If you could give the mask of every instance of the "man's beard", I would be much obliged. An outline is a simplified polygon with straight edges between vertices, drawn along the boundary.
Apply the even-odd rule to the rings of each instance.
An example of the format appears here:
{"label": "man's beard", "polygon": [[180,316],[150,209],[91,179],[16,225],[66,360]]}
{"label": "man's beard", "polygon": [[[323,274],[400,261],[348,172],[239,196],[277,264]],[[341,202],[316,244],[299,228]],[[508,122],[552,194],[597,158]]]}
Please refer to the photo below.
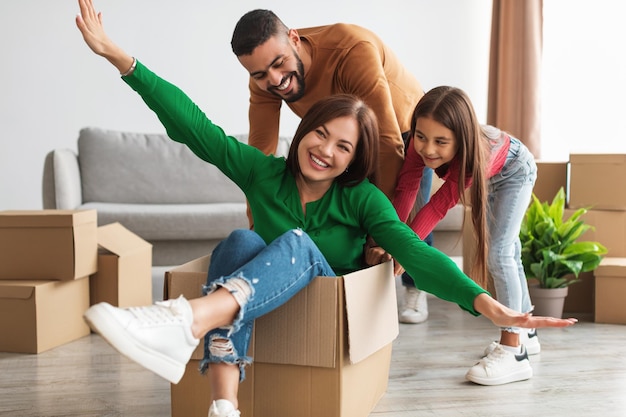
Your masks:
{"label": "man's beard", "polygon": [[302,98],[305,92],[305,88],[304,69],[303,64],[299,56],[295,55],[295,50],[294,55],[297,60],[297,71],[291,72],[288,76],[281,80],[281,84],[288,78],[293,77],[296,83],[297,87],[297,92],[291,94],[285,97],[274,87],[268,90],[273,94],[278,96],[286,102],[294,102]]}

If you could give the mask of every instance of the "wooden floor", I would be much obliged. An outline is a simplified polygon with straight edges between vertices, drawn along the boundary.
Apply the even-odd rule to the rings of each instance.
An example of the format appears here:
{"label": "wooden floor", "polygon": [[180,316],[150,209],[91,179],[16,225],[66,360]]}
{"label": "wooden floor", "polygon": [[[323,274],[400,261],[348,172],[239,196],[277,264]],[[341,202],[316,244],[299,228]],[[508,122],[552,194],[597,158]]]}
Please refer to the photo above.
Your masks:
{"label": "wooden floor", "polygon": [[[493,387],[478,386],[464,380],[465,371],[478,359],[480,353],[498,333],[484,318],[476,318],[462,311],[456,306],[430,296],[430,319],[420,325],[401,325],[400,334],[395,342],[388,391],[370,417],[464,416],[626,416],[626,326],[596,324],[586,320],[568,329],[551,329],[540,331],[542,354],[531,357],[535,377],[527,381]],[[0,353],[0,416],[21,417],[77,416],[86,417],[104,416],[159,417],[170,416],[170,387],[168,383],[119,355],[98,336],[94,334],[38,355]]]}

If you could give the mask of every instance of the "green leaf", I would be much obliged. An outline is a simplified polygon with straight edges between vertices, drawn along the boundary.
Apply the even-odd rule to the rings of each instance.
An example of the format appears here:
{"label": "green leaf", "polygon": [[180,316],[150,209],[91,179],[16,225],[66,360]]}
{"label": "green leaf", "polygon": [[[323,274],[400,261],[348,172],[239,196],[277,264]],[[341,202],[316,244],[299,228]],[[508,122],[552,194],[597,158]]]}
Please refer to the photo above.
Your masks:
{"label": "green leaf", "polygon": [[589,208],[582,208],[575,211],[568,219],[564,219],[566,197],[562,187],[550,203],[541,201],[533,194],[531,202],[525,214],[524,219],[520,228],[521,256],[524,271],[529,278],[538,278],[541,287],[548,288],[555,288],[564,287],[579,281],[578,277],[580,273],[594,270],[608,251],[600,242],[579,241],[581,236],[593,226],[585,224],[582,218]]}

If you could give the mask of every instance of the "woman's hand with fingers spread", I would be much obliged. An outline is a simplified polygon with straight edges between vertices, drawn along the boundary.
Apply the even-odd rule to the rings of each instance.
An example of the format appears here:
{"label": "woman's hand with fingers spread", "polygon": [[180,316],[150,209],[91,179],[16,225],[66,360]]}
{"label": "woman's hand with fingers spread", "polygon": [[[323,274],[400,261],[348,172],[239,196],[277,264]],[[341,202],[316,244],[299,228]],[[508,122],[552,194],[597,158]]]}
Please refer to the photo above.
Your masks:
{"label": "woman's hand with fingers spread", "polygon": [[80,14],[76,16],[76,24],[89,48],[95,53],[106,58],[110,62],[122,73],[126,73],[131,66],[133,65],[134,61],[133,57],[127,54],[120,48],[107,36],[102,23],[102,14],[95,11],[92,0],[78,0],[80,10]]}

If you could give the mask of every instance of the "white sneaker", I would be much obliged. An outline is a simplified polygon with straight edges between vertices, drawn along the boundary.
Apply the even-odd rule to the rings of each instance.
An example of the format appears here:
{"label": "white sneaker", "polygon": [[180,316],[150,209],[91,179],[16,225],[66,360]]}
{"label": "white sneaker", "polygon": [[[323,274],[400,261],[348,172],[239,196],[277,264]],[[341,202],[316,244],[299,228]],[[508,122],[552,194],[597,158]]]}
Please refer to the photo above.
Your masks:
{"label": "white sneaker", "polygon": [[427,293],[418,289],[415,287],[406,287],[404,302],[401,312],[399,316],[399,321],[402,323],[414,324],[421,323],[427,320],[428,314]]}
{"label": "white sneaker", "polygon": [[496,348],[487,356],[481,359],[477,364],[470,368],[466,375],[466,379],[477,384],[484,385],[499,385],[528,379],[532,377],[533,373],[525,347],[522,346],[522,353],[516,354],[504,349],[499,343]]}
{"label": "white sneaker", "polygon": [[233,404],[229,401],[224,399],[214,401],[211,405],[209,410],[208,417],[240,417],[240,411],[236,410]]}
{"label": "white sneaker", "polygon": [[[521,329],[520,334],[520,344],[524,345],[527,351],[528,355],[535,355],[541,353],[541,347],[536,329]],[[498,341],[493,341],[484,351],[484,356],[489,355],[496,347],[499,344]]]}
{"label": "white sneaker", "polygon": [[109,343],[122,354],[172,383],[177,384],[184,374],[186,365],[199,342],[192,334],[191,329],[193,318],[191,307],[186,299],[181,296],[177,299],[157,302],[155,305],[143,307],[119,308],[103,302],[93,305],[84,314],[84,318],[91,328],[98,333]]}

